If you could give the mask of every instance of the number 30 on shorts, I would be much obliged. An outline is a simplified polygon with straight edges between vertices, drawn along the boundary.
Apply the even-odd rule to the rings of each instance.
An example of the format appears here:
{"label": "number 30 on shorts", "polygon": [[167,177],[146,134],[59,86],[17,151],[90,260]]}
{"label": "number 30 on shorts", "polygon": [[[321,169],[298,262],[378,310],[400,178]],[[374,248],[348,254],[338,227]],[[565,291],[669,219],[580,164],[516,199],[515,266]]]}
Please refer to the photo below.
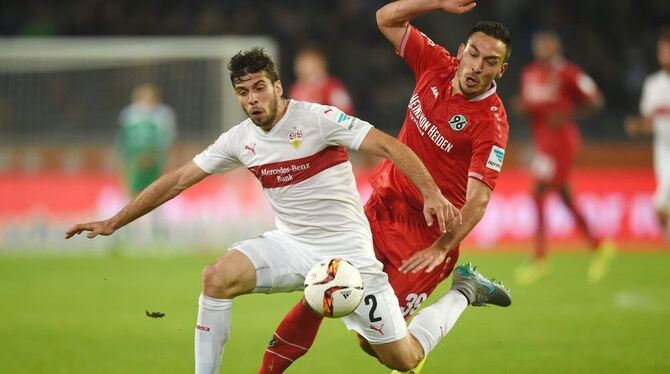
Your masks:
{"label": "number 30 on shorts", "polygon": [[405,307],[402,307],[401,310],[403,317],[405,317],[412,313],[420,307],[421,303],[427,299],[427,293],[414,294],[416,293],[411,293],[406,296],[406,303]]}

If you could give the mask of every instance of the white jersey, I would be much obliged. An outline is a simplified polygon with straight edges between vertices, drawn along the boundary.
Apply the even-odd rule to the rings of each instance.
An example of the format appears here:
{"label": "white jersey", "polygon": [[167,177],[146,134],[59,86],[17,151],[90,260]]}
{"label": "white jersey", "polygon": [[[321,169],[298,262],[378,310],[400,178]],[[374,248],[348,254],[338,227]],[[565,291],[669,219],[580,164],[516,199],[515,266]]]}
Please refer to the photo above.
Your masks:
{"label": "white jersey", "polygon": [[260,182],[274,212],[277,228],[295,241],[327,256],[360,257],[374,259],[370,229],[362,208],[351,165],[345,147],[356,151],[372,127],[369,123],[348,115],[333,107],[300,101],[288,100],[286,113],[270,131],[265,132],[248,119],[221,135],[216,142],[192,160],[206,173],[222,173],[243,165],[250,170]]}
{"label": "white jersey", "polygon": [[667,165],[670,164],[670,73],[662,70],[647,77],[644,83],[640,106],[640,111],[642,115],[653,119],[654,137],[654,160],[657,183],[657,188],[655,198],[656,208],[670,212],[670,167]]}
{"label": "white jersey", "polygon": [[653,118],[654,133],[655,143],[664,143],[666,147],[670,147],[670,73],[661,70],[647,77],[644,83],[640,105],[640,111],[643,116]]}

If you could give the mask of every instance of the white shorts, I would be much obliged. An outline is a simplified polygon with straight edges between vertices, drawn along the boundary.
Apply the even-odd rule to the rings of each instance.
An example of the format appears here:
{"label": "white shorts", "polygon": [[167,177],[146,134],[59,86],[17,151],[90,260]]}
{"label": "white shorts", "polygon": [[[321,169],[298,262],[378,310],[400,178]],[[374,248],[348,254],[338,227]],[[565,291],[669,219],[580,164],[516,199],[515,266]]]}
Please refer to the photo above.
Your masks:
{"label": "white shorts", "polygon": [[654,204],[656,209],[663,212],[670,213],[670,168],[667,166],[670,161],[670,145],[659,140],[655,139],[654,148],[654,165],[656,177],[656,190],[654,196]]}
{"label": "white shorts", "polygon": [[[281,292],[302,291],[304,287],[304,280],[307,273],[316,262],[329,259],[292,240],[287,235],[277,230],[267,232],[256,238],[236,243],[230,247],[239,251],[249,258],[256,270],[257,282],[254,293],[274,293]],[[388,343],[402,339],[407,333],[407,327],[400,310],[398,301],[388,281],[388,277],[382,270],[381,263],[376,261],[376,265],[358,269],[362,276],[364,288],[364,295],[363,300],[356,310],[351,314],[342,318],[348,329],[353,330],[362,336],[372,344],[381,344]],[[361,261],[349,261],[355,263]]]}

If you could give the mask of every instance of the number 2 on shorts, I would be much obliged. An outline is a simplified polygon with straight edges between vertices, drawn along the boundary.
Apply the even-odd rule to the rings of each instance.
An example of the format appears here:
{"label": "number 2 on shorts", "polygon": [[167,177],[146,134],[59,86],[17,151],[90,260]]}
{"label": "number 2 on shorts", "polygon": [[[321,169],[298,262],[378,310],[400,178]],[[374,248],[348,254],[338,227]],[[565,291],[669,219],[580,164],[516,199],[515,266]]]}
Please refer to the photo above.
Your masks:
{"label": "number 2 on shorts", "polygon": [[373,295],[367,295],[364,300],[366,306],[372,304],[372,305],[369,312],[369,318],[370,322],[378,322],[382,320],[382,318],[374,315],[375,312],[377,307],[377,301],[375,296]]}

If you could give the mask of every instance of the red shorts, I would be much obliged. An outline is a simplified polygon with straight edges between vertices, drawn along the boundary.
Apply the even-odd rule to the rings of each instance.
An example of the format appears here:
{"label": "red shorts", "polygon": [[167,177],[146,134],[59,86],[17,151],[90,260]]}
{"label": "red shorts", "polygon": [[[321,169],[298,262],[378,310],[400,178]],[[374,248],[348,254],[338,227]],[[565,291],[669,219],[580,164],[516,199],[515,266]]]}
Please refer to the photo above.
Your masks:
{"label": "red shorts", "polygon": [[540,182],[547,183],[553,187],[557,187],[568,182],[573,169],[577,151],[566,149],[561,152],[550,152],[539,150],[535,154],[531,165],[531,169],[536,180]]}
{"label": "red shorts", "polygon": [[402,260],[408,259],[413,254],[430,246],[440,236],[439,227],[427,227],[422,214],[409,219],[397,209],[393,209],[393,214],[389,214],[389,210],[378,196],[373,195],[366,206],[365,212],[370,222],[373,238],[376,258],[384,265],[383,271],[388,274],[389,281],[398,299],[402,314],[406,318],[413,312],[418,309],[422,302],[426,300],[442,280],[446,279],[451,273],[456,265],[460,249],[457,247],[450,251],[442,264],[429,273],[423,272],[402,274],[397,268],[402,264]]}
{"label": "red shorts", "polygon": [[559,128],[551,129],[545,128],[544,131],[538,131],[534,137],[535,149],[531,169],[537,181],[549,184],[552,187],[558,187],[568,182],[573,170],[575,160],[578,153],[581,148],[581,142],[579,132],[575,124],[568,123]]}

